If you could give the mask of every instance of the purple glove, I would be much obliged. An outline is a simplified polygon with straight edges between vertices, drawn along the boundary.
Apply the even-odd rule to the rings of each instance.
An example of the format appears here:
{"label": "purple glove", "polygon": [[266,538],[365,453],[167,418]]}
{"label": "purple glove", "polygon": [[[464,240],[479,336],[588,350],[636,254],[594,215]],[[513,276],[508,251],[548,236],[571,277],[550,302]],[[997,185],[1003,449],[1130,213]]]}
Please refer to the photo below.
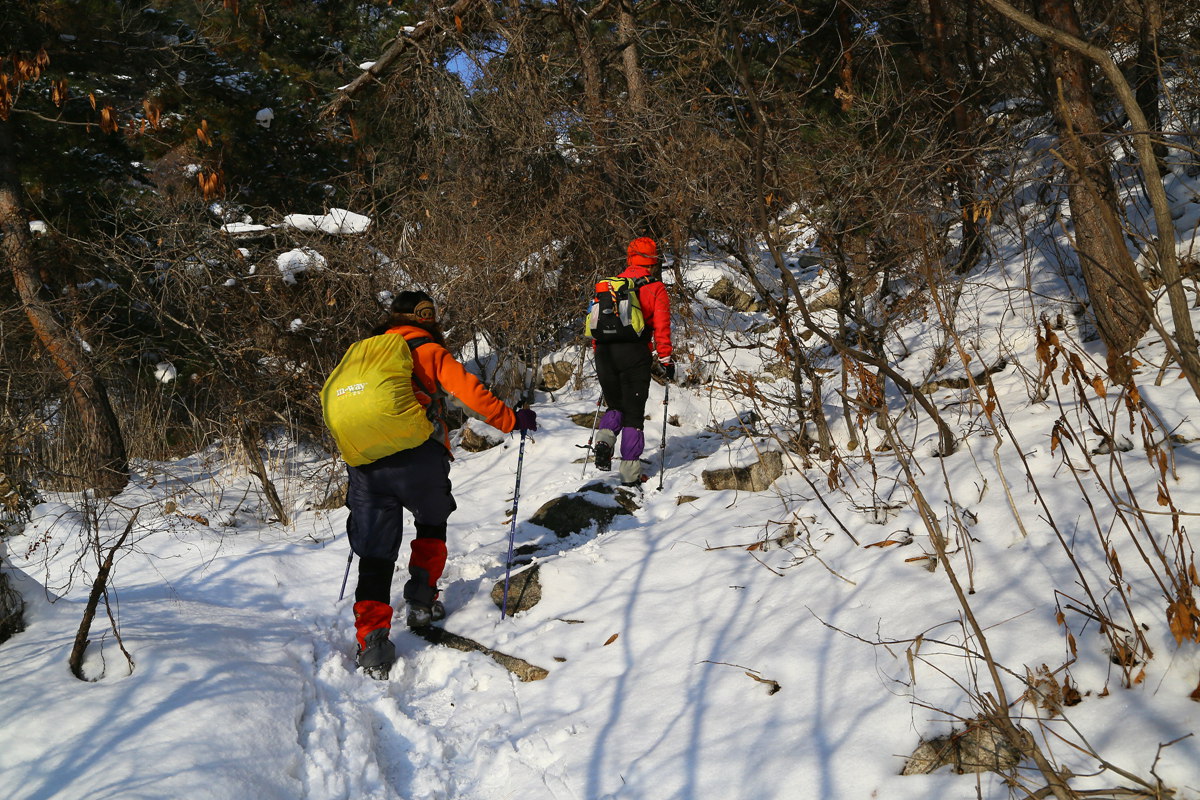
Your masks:
{"label": "purple glove", "polygon": [[522,408],[515,411],[515,419],[516,417],[515,429],[522,432],[535,431],[537,430],[536,414],[531,408]]}

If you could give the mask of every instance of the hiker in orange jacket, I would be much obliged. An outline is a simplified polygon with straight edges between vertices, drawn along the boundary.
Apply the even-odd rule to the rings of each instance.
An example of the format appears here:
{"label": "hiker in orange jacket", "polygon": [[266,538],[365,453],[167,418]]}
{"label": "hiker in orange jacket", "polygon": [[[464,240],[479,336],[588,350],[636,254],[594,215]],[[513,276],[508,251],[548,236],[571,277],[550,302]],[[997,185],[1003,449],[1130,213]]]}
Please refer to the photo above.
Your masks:
{"label": "hiker in orange jacket", "polygon": [[627,267],[618,277],[652,279],[637,288],[639,302],[646,322],[642,342],[596,342],[594,351],[597,375],[607,409],[599,424],[594,452],[594,463],[599,470],[610,470],[618,433],[621,441],[619,474],[623,486],[640,486],[643,479],[640,457],[645,447],[643,425],[651,375],[656,363],[667,380],[673,380],[675,375],[673,359],[669,297],[660,279],[661,263],[655,241],[647,237],[638,237],[627,246]]}
{"label": "hiker in orange jacket", "polygon": [[535,413],[530,409],[513,410],[492,394],[447,351],[432,298],[424,292],[405,291],[394,297],[389,318],[373,329],[371,335],[402,335],[408,343],[413,359],[413,389],[435,429],[424,443],[357,467],[348,465],[348,536],[353,552],[359,556],[358,582],[355,592],[354,616],[359,646],[358,664],[365,669],[385,671],[395,659],[395,649],[388,637],[392,620],[391,583],[402,540],[404,509],[412,514],[416,525],[409,562],[409,578],[402,591],[408,607],[406,622],[409,628],[423,628],[446,616],[436,588],[447,559],[446,537],[448,516],[456,509],[449,477],[451,455],[445,403],[452,402],[502,432],[537,430]]}

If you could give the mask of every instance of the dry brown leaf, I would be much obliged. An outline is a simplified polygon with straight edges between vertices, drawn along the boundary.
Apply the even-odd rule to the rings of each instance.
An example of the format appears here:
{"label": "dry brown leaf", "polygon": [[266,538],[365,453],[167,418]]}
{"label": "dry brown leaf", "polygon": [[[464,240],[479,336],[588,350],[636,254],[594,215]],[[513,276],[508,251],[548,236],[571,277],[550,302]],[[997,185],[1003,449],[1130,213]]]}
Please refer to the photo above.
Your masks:
{"label": "dry brown leaf", "polygon": [[1123,571],[1119,561],[1118,555],[1114,548],[1108,552],[1108,559],[1117,578],[1120,579],[1123,577]]}
{"label": "dry brown leaf", "polygon": [[1185,639],[1193,641],[1200,641],[1200,611],[1190,593],[1190,586],[1183,591],[1188,592],[1170,604],[1167,609],[1167,616],[1170,629],[1178,645]]}
{"label": "dry brown leaf", "polygon": [[770,679],[766,679],[754,674],[749,671],[745,671],[745,674],[758,682],[766,684],[771,687],[768,692],[770,696],[780,691],[782,687],[778,682]]}
{"label": "dry brown leaf", "polygon": [[115,133],[119,129],[114,110],[110,107],[106,106],[101,111],[100,127],[103,132],[108,133]]}
{"label": "dry brown leaf", "polygon": [[607,639],[604,643],[604,647],[612,643],[618,639],[619,633],[615,633]]}

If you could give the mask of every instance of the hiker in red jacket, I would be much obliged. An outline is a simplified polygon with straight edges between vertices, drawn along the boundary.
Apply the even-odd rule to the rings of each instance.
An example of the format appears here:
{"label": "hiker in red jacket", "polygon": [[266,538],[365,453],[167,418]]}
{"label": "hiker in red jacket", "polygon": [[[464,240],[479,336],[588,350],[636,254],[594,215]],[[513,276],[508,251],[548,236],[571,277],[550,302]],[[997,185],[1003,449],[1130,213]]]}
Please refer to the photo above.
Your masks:
{"label": "hiker in red jacket", "polygon": [[413,362],[413,389],[435,430],[423,444],[391,454],[360,466],[347,466],[349,481],[347,504],[351,512],[346,527],[353,552],[360,557],[354,612],[359,647],[358,664],[364,669],[384,675],[395,659],[395,648],[388,638],[392,618],[391,583],[402,540],[404,510],[410,511],[416,524],[409,562],[409,578],[402,591],[408,607],[406,623],[411,628],[424,628],[446,615],[438,596],[437,584],[447,560],[447,518],[456,508],[449,477],[451,456],[445,410],[448,400],[502,432],[537,430],[535,413],[530,409],[513,410],[496,398],[447,351],[432,298],[424,292],[402,291],[391,304],[391,316],[373,330],[370,335],[402,335],[409,344]]}
{"label": "hiker in red jacket", "polygon": [[597,375],[607,409],[599,424],[594,452],[594,463],[599,470],[609,471],[619,433],[621,442],[619,475],[623,486],[640,486],[643,479],[640,457],[645,445],[643,427],[650,380],[655,364],[660,366],[661,372],[669,381],[674,379],[675,371],[672,356],[670,307],[667,292],[660,278],[661,264],[655,240],[647,237],[633,239],[627,249],[627,267],[618,277],[649,280],[637,288],[638,298],[646,324],[640,341],[626,342],[596,343],[594,350]]}

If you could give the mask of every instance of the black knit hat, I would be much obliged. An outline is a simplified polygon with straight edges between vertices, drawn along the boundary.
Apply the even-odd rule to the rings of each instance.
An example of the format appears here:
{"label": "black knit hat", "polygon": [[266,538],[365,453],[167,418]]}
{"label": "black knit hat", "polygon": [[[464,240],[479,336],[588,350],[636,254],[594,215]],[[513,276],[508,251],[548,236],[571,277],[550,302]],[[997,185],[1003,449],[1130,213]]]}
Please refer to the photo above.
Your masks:
{"label": "black knit hat", "polygon": [[414,316],[424,321],[433,321],[436,317],[436,305],[431,296],[422,291],[403,291],[396,295],[391,304],[391,311],[396,313]]}

